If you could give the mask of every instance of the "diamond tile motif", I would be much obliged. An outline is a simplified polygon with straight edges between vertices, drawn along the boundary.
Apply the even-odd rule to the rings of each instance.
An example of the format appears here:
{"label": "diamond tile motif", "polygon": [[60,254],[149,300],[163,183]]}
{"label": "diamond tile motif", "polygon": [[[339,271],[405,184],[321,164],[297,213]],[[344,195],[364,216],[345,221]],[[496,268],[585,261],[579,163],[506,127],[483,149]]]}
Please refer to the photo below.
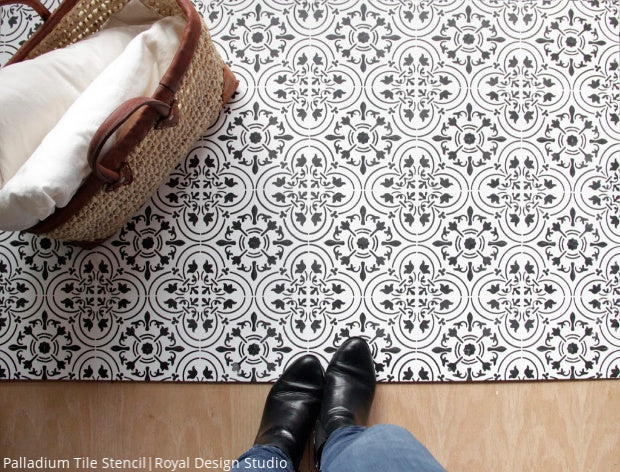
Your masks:
{"label": "diamond tile motif", "polygon": [[[240,88],[217,120],[132,220],[103,245],[90,251],[27,234],[0,233],[0,379],[54,379],[227,382],[274,381],[288,364],[308,351],[327,362],[337,347],[350,336],[362,336],[370,343],[379,380],[408,382],[619,378],[620,370],[620,5],[617,0],[203,0],[194,0],[220,52],[240,80]],[[30,8],[13,4],[0,9],[0,63],[4,64],[40,23]],[[60,1],[46,0],[52,11]]]}

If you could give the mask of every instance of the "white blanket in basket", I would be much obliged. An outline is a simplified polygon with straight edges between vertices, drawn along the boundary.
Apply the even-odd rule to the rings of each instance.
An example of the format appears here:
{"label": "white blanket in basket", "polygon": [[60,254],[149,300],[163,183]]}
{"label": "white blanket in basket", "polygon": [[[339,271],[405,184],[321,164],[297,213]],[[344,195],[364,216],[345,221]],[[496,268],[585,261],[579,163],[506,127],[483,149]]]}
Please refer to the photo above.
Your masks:
{"label": "white blanket in basket", "polygon": [[138,0],[133,0],[123,11],[111,18],[100,32],[69,47],[0,69],[0,209],[0,230],[23,230],[33,226],[67,204],[89,173],[87,150],[92,137],[100,125],[120,104],[131,98],[152,95],[179,47],[186,22],[182,17],[160,18]]}

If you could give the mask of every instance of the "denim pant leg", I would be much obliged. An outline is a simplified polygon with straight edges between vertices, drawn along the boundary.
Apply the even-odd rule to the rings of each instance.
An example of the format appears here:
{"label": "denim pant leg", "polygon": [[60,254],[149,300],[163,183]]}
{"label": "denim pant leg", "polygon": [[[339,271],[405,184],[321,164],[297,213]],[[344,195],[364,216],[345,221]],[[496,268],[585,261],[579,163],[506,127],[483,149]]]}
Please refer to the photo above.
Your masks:
{"label": "denim pant leg", "polygon": [[321,459],[321,472],[373,472],[381,470],[393,472],[445,472],[445,470],[422,444],[407,430],[398,426],[385,424],[374,426],[368,429],[358,426],[350,426],[339,429],[330,435],[324,447]]}
{"label": "denim pant leg", "polygon": [[236,460],[239,462],[232,467],[232,472],[294,472],[293,465],[287,455],[282,452],[279,448],[271,446],[255,445]]}

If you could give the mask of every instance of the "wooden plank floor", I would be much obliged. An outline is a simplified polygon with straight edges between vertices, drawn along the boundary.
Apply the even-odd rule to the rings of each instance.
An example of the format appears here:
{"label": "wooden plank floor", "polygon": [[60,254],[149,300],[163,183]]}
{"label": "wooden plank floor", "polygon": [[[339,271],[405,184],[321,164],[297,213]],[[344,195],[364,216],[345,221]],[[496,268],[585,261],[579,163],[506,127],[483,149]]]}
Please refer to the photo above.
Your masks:
{"label": "wooden plank floor", "polygon": [[[15,383],[0,383],[0,457],[67,458],[86,456],[100,460],[106,457],[122,459],[146,456],[174,459],[233,459],[250,445],[255,433],[269,385],[239,385],[63,383]],[[380,385],[371,417],[371,423],[388,422],[408,427],[450,471],[546,471],[579,471],[620,472],[620,381],[596,381],[592,382],[572,382],[424,385]],[[301,469],[305,472],[312,469],[307,456]]]}

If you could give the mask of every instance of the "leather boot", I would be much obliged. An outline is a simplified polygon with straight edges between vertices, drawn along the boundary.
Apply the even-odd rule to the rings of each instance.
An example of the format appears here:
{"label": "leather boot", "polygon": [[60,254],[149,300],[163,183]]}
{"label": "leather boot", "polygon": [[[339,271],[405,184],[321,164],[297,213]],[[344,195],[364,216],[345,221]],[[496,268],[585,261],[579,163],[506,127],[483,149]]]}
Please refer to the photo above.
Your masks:
{"label": "leather boot", "polygon": [[325,372],[324,391],[321,408],[315,430],[314,447],[316,467],[320,468],[320,458],[324,444],[331,433],[342,427],[356,425],[364,425],[367,420],[374,396],[376,382],[373,359],[368,345],[362,338],[350,338],[338,349]]}
{"label": "leather boot", "polygon": [[312,355],[305,355],[288,367],[271,389],[266,400],[261,422],[254,444],[275,446],[284,452],[291,460],[297,471],[307,441],[317,418],[323,391],[323,370],[318,359]]}

